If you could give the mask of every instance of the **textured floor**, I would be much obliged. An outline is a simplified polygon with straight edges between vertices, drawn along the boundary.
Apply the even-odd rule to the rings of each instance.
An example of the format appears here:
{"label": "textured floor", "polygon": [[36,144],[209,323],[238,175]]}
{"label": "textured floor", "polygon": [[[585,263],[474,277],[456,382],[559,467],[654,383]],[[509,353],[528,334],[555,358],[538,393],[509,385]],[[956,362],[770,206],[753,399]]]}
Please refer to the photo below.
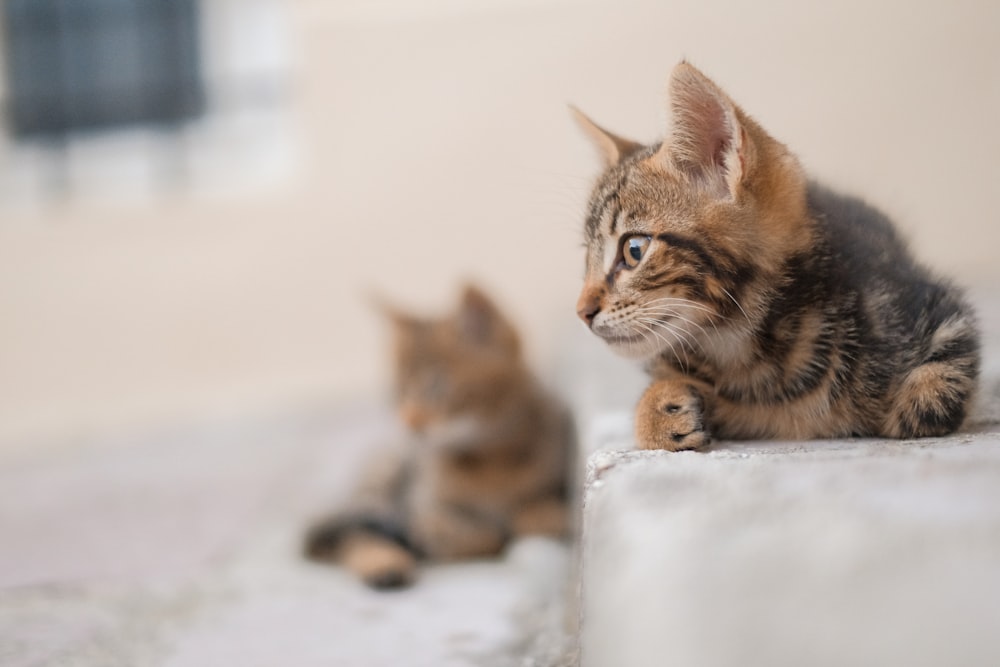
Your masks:
{"label": "textured floor", "polygon": [[288,418],[267,423],[209,426],[55,454],[5,465],[0,473],[0,664],[10,667],[58,664],[87,666],[322,665],[373,667],[384,665],[514,665],[522,653],[555,651],[559,636],[544,648],[533,645],[543,628],[558,627],[569,549],[548,540],[525,540],[513,546],[503,559],[428,569],[412,590],[388,594],[371,592],[337,569],[307,564],[298,555],[299,539],[308,520],[342,500],[363,456],[373,455],[387,436],[385,415],[369,408],[326,416]]}

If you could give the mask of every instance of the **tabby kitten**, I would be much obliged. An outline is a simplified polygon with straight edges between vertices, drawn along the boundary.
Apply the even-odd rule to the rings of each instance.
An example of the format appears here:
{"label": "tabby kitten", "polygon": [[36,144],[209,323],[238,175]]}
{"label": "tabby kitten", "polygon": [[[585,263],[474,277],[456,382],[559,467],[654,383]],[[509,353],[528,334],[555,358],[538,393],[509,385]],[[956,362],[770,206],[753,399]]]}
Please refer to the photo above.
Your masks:
{"label": "tabby kitten", "polygon": [[979,340],[974,313],[958,289],[936,278],[915,261],[887,217],[859,200],[836,194],[807,179],[795,155],[761,128],[717,86],[694,67],[683,62],[674,69],[669,84],[672,131],[663,142],[648,147],[613,135],[576,112],[578,121],[603,154],[607,167],[593,190],[585,226],[587,250],[585,283],[577,305],[579,317],[618,353],[645,361],[653,382],[637,407],[636,432],[638,447],[677,450],[701,447],[711,438],[823,438],[857,436],[908,438],[948,434],[961,426],[977,384],[980,363]]}
{"label": "tabby kitten", "polygon": [[377,461],[348,509],[318,524],[306,539],[306,553],[315,559],[331,560],[353,571],[374,588],[406,586],[413,580],[419,559],[442,561],[496,555],[513,536],[537,534],[561,537],[568,533],[567,483],[572,432],[567,412],[534,380],[522,357],[517,333],[483,292],[468,286],[454,315],[426,321],[389,310],[395,333],[395,376],[397,408],[409,436],[393,454]]}

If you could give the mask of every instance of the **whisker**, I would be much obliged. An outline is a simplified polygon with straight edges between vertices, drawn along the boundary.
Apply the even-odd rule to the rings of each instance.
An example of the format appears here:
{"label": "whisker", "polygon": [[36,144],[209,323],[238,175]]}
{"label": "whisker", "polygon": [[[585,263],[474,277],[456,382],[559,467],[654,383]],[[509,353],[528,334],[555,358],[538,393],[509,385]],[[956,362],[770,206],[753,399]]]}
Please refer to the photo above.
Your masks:
{"label": "whisker", "polygon": [[[690,360],[688,351],[695,347],[680,328],[661,322],[655,323],[661,327],[667,329],[677,338],[682,339],[683,343],[680,347],[680,352],[684,353],[684,361],[681,361],[678,350],[678,346],[673,346],[672,351],[679,366],[686,373],[690,372]],[[699,345],[700,347],[700,342],[695,340]]]}
{"label": "whisker", "polygon": [[729,291],[724,288],[720,287],[720,288],[733,302],[738,308],[744,316],[752,329],[754,325],[749,316],[746,312],[742,306],[733,296]]}
{"label": "whisker", "polygon": [[[641,328],[639,333],[646,339],[648,339],[645,334],[647,331],[663,341],[666,346],[674,356],[677,362],[678,367],[688,373],[689,365],[684,364],[681,360],[677,352],[677,346],[672,344],[667,341],[648,325],[640,323]],[[684,357],[687,357],[686,352]]]}
{"label": "whisker", "polygon": [[640,334],[647,332],[653,334],[658,339],[663,342],[667,346],[671,346],[671,342],[658,333],[653,329],[648,324],[644,322],[640,322],[641,329],[640,330]]}
{"label": "whisker", "polygon": [[721,316],[719,313],[703,305],[691,300],[677,297],[662,297],[651,300],[643,305],[654,305],[662,303],[671,303],[678,304],[712,314],[717,316]]}
{"label": "whisker", "polygon": [[[650,329],[657,327],[671,335],[682,347],[692,349],[696,347],[701,347],[704,349],[699,341],[691,336],[690,332],[686,332],[678,327],[656,320],[640,320],[641,325]],[[676,345],[671,346],[676,348]]]}
{"label": "whisker", "polygon": [[[696,322],[685,317],[675,310],[652,310],[644,311],[639,314],[649,317],[659,319],[664,317],[682,320],[700,329],[702,334],[707,337],[709,334],[704,327]],[[706,320],[712,327],[716,336],[720,335],[719,327],[715,324],[715,320],[710,317]]]}
{"label": "whisker", "polygon": [[[718,318],[723,320],[728,319],[715,311],[702,305],[690,300],[677,297],[660,297],[642,305],[645,308],[669,308],[673,305],[678,305],[707,313],[709,322],[715,330],[717,335],[719,334],[718,328],[715,320]],[[678,315],[673,310],[669,314]]]}
{"label": "whisker", "polygon": [[[708,334],[704,327],[696,322],[684,316],[676,310],[661,307],[657,308],[642,308],[637,313],[645,316],[650,315],[654,316],[659,315],[667,315],[683,321],[699,329],[703,335],[707,336]],[[716,334],[720,333],[713,320],[709,320],[715,330]]]}
{"label": "whisker", "polygon": [[644,320],[643,325],[652,327],[656,326],[668,332],[672,335],[680,342],[690,348],[694,348],[696,345],[703,348],[700,342],[689,333],[671,324],[656,320]]}
{"label": "whisker", "polygon": [[672,344],[650,327],[647,325],[640,323],[640,328],[639,333],[645,340],[649,340],[647,333],[652,335],[663,342],[664,346],[671,351],[677,361],[679,367],[684,368],[684,367],[676,351],[676,345]]}
{"label": "whisker", "polygon": [[682,363],[678,355],[678,345],[673,348],[674,355],[678,362],[679,366],[685,370],[685,372],[689,372],[691,362],[690,361],[689,353],[694,351],[696,346],[704,352],[704,347],[701,341],[694,339],[694,341],[687,337],[683,331],[678,328],[672,327],[664,323],[658,323],[654,324],[668,331],[682,342],[680,349],[684,356],[684,360]]}

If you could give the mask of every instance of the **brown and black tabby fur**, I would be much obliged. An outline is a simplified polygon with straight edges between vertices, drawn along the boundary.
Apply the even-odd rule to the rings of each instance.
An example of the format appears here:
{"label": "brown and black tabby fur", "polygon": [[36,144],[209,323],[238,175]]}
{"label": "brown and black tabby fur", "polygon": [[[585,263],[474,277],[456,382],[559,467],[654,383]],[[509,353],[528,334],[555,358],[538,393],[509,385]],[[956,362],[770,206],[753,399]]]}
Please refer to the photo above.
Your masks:
{"label": "brown and black tabby fur", "polygon": [[318,524],[306,539],[307,555],[343,565],[374,587],[385,588],[410,584],[420,559],[443,561],[496,555],[512,537],[533,534],[564,537],[568,530],[568,478],[573,437],[569,414],[542,388],[525,366],[516,332],[486,295],[476,288],[466,288],[457,312],[441,319],[419,319],[393,311],[389,313],[394,326],[397,406],[409,436],[394,453],[375,461],[349,508]]}
{"label": "brown and black tabby fur", "polygon": [[721,89],[688,63],[677,65],[669,82],[672,131],[663,142],[647,147],[608,133],[577,112],[577,119],[604,155],[607,167],[594,189],[585,226],[587,249],[586,279],[577,307],[583,322],[621,354],[645,360],[653,382],[636,409],[636,433],[639,447],[678,450],[704,446],[710,438],[822,438],[856,436],[907,438],[948,434],[961,426],[976,388],[979,371],[979,339],[974,313],[958,289],[938,279],[914,260],[888,218],[859,200],[842,196],[808,180],[795,156],[739,108]]}

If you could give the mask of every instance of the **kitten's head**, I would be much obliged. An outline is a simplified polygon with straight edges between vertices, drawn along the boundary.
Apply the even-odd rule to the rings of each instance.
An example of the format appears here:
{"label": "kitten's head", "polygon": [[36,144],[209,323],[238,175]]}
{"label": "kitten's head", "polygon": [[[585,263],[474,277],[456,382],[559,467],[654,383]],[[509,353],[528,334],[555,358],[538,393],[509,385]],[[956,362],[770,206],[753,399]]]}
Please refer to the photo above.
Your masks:
{"label": "kitten's head", "polygon": [[516,331],[487,296],[479,289],[467,285],[455,311],[447,316],[435,319],[418,318],[386,307],[393,325],[395,357],[395,391],[398,409],[403,422],[413,431],[432,434],[437,429],[454,429],[458,427],[472,431],[495,418],[507,406],[512,394],[518,392],[526,372],[522,363],[519,341]]}
{"label": "kitten's head", "polygon": [[585,229],[587,251],[585,283],[576,307],[582,320],[617,352],[635,358],[649,358],[668,350],[727,347],[759,313],[755,310],[787,257],[809,246],[809,231],[804,227],[806,182],[797,161],[784,146],[771,138],[714,83],[686,62],[675,67],[669,83],[671,130],[662,143],[645,146],[609,133],[576,111],[577,120],[604,157],[606,167],[591,196]]}

